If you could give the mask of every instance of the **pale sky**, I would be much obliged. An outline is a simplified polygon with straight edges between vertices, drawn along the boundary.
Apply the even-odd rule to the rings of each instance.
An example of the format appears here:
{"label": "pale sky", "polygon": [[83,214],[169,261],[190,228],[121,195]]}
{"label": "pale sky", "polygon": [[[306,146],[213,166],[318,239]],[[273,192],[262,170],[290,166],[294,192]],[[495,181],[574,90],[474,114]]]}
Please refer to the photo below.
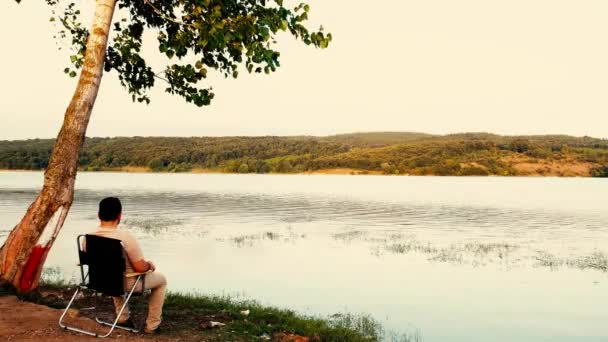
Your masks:
{"label": "pale sky", "polygon": [[[317,50],[295,42],[287,35],[280,37],[281,67],[275,74],[240,77],[236,80],[211,78],[217,96],[210,107],[198,108],[164,92],[161,83],[153,93],[150,106],[132,103],[113,73],[105,74],[87,136],[194,136],[249,135],[322,135],[361,131],[415,131],[431,133],[488,132],[503,134],[564,134],[608,137],[608,0],[425,0],[365,0],[310,0],[312,24],[322,24],[335,38],[328,50]],[[2,49],[0,56],[0,119],[0,140],[56,136],[76,80],[67,78],[62,71],[67,64],[67,52],[57,52],[48,7],[40,1],[24,0],[21,5],[7,0],[0,6],[0,26]],[[156,42],[152,33],[146,47],[153,65],[163,65],[156,54]],[[91,1],[82,1],[84,12],[90,12]]]}

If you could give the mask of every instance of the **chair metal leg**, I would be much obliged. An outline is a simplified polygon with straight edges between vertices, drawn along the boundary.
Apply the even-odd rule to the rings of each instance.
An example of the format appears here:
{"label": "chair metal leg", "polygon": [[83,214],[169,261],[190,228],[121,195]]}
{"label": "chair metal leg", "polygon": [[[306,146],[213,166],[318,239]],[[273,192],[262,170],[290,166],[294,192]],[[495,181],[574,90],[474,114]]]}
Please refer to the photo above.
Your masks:
{"label": "chair metal leg", "polygon": [[77,288],[68,305],[61,316],[59,320],[59,325],[61,328],[97,337],[102,338],[108,337],[112,333],[115,328],[117,328],[133,332],[139,332],[135,329],[128,328],[126,327],[122,327],[117,325],[119,319],[124,310],[127,306],[130,299],[142,276],[138,276],[135,282],[127,296],[122,307],[113,323],[106,322],[96,318],[97,322],[103,325],[106,325],[111,327],[107,333],[103,335],[99,335],[98,333],[85,330],[65,325],[62,322],[70,307],[81,289],[80,287]]}
{"label": "chair metal leg", "polygon": [[114,325],[115,324],[105,321],[104,321],[98,318],[96,318],[96,322],[102,325],[109,326],[111,327],[114,326],[114,328],[123,330],[128,331],[134,333],[139,333],[139,330],[135,328],[133,328],[122,326],[118,324]]}
{"label": "chair metal leg", "polygon": [[118,321],[124,310],[127,306],[130,299],[142,276],[138,276],[135,282],[127,296],[113,323],[106,322],[96,318],[97,322],[103,325],[107,325],[111,327],[109,331],[104,335],[98,336],[96,337],[104,338],[108,336],[112,333],[114,329],[118,327],[118,328],[134,332],[138,332],[137,330],[124,327],[117,326]]}
{"label": "chair metal leg", "polygon": [[59,320],[59,326],[64,329],[73,331],[85,334],[92,336],[98,336],[98,334],[94,332],[89,331],[80,329],[75,327],[68,326],[63,324],[63,320],[73,302],[80,291],[81,289],[79,285],[64,311],[61,316]]}

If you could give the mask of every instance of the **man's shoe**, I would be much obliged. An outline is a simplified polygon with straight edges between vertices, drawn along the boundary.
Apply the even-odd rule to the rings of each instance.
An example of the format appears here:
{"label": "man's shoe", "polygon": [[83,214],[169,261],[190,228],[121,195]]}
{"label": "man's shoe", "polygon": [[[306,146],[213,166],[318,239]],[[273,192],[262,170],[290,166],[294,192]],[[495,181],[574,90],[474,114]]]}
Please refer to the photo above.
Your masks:
{"label": "man's shoe", "polygon": [[134,323],[131,318],[130,318],[123,322],[118,322],[117,325],[118,326],[125,328],[133,329],[137,330],[137,329]]}
{"label": "man's shoe", "polygon": [[143,332],[146,334],[154,335],[163,333],[162,332],[162,328],[161,330],[160,326],[155,329],[151,330],[145,328]]}

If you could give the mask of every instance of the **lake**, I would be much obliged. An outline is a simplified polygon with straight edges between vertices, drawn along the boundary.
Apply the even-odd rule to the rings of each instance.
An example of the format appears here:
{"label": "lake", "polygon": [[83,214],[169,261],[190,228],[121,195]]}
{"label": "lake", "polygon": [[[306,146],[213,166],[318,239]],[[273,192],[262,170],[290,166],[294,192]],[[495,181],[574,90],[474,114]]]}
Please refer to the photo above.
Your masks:
{"label": "lake", "polygon": [[[327,315],[341,312],[368,313],[392,331],[419,335],[423,341],[608,341],[608,210],[608,180],[600,179],[569,178],[425,177],[285,175],[82,173],[78,175],[75,203],[62,232],[45,265],[58,270],[68,279],[78,277],[75,236],[96,230],[97,202],[105,196],[119,196],[124,204],[123,227],[135,233],[145,253],[168,278],[170,290],[239,296],[309,314]],[[0,172],[0,244],[28,207],[42,185],[42,172]]]}

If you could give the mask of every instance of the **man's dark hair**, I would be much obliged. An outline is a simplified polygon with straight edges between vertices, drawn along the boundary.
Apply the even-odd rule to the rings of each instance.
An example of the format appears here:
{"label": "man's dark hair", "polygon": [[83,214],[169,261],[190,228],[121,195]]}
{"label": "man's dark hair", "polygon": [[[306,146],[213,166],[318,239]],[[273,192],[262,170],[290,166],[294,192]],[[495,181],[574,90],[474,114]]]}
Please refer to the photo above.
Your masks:
{"label": "man's dark hair", "polygon": [[107,197],[102,200],[99,204],[98,218],[102,221],[112,221],[116,220],[122,211],[122,207],[121,203],[119,199],[115,197]]}

